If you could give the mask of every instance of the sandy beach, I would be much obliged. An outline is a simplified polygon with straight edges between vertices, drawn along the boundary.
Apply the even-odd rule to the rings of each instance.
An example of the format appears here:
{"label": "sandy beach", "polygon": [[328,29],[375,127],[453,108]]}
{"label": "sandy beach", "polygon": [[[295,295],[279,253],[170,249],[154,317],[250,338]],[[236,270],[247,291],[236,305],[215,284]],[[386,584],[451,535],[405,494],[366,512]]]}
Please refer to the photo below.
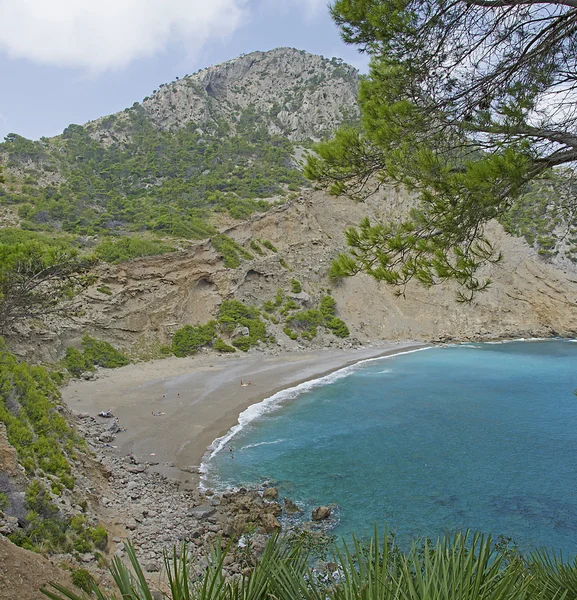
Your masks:
{"label": "sandy beach", "polygon": [[[173,358],[134,364],[116,370],[101,370],[96,381],[73,381],[63,389],[63,399],[73,412],[94,415],[104,410],[111,410],[126,430],[119,433],[110,448],[103,445],[103,451],[121,455],[134,454],[139,461],[158,463],[157,469],[182,481],[191,481],[190,468],[199,465],[208,446],[237,423],[239,414],[249,406],[259,402],[281,390],[327,374],[359,361],[428,346],[417,342],[389,342],[353,350],[329,349],[273,355],[242,355],[222,356],[203,354],[187,358]],[[240,386],[241,381],[252,381],[252,385]]]}

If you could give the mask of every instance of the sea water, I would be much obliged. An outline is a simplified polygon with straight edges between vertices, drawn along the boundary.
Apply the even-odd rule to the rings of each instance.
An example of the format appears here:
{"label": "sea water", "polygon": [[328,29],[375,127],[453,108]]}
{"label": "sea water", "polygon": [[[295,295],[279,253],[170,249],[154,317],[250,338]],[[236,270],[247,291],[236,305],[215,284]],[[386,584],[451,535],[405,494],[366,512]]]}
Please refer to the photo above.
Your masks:
{"label": "sea water", "polygon": [[465,345],[439,347],[358,364],[327,377],[281,393],[246,412],[230,435],[214,444],[211,456],[205,463],[205,483],[220,488],[239,485],[256,486],[270,478],[282,494],[296,501],[309,514],[314,505],[336,504],[336,535],[371,534],[375,523],[396,531],[400,542],[467,529],[511,537],[524,552],[541,546],[563,551],[564,555],[577,555],[577,396],[577,342],[558,340]]}

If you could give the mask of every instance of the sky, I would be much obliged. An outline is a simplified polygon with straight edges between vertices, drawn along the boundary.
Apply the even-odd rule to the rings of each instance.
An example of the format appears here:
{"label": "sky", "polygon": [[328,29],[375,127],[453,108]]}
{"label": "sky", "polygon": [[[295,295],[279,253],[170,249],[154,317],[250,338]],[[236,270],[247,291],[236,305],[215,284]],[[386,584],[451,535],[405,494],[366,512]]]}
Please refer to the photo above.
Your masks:
{"label": "sky", "polygon": [[71,123],[80,124],[121,110],[151,94],[160,84],[253,51],[288,46],[329,57],[337,56],[364,72],[368,66],[366,57],[341,41],[339,31],[330,18],[326,0],[0,0],[0,140],[12,132],[34,139],[56,135]]}

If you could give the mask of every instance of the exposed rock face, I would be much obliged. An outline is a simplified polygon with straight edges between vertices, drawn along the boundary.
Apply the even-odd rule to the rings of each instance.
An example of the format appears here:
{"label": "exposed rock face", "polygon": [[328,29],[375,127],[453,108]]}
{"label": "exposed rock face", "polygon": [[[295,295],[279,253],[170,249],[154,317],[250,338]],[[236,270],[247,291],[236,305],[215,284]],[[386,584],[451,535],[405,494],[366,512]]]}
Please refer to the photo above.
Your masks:
{"label": "exposed rock face", "polygon": [[[331,260],[345,247],[343,229],[367,216],[377,218],[385,213],[400,214],[407,202],[405,197],[390,190],[367,204],[356,204],[347,199],[330,197],[320,191],[307,193],[301,198],[229,229],[226,234],[248,248],[251,239],[268,239],[279,249],[245,262],[236,270],[226,269],[210,242],[199,242],[189,250],[136,260],[116,266],[102,266],[98,272],[100,279],[84,296],[85,315],[76,322],[65,324],[54,341],[60,346],[48,344],[49,340],[30,338],[35,352],[44,350],[47,358],[59,356],[67,344],[78,342],[86,332],[123,347],[145,342],[169,343],[173,332],[183,325],[204,322],[214,317],[223,299],[234,297],[259,306],[266,300],[273,299],[278,289],[289,291],[291,277],[299,280],[307,294],[318,301],[328,287],[337,304],[338,316],[346,322],[353,337],[362,342],[379,339],[449,340],[577,335],[577,274],[555,268],[541,259],[523,240],[507,235],[498,224],[490,224],[488,235],[504,252],[504,262],[487,270],[494,283],[488,291],[480,294],[470,305],[455,302],[455,286],[451,284],[427,288],[410,284],[404,297],[397,297],[393,288],[362,275],[334,284],[327,276]],[[269,333],[274,334],[282,351],[297,349],[300,345],[284,336],[281,325],[268,324]],[[348,346],[352,341],[319,336],[317,343]],[[97,293],[96,288],[104,283],[114,292],[110,296]],[[282,258],[292,271],[279,264]],[[21,337],[18,349],[26,348]]]}
{"label": "exposed rock face", "polygon": [[324,520],[330,517],[331,513],[330,507],[324,506],[320,506],[312,510],[312,521],[319,521]]}
{"label": "exposed rock face", "polygon": [[286,497],[284,499],[284,508],[286,513],[289,514],[294,514],[303,512],[292,500]]}
{"label": "exposed rock face", "polygon": [[[279,48],[266,52],[254,52],[209,68],[166,85],[162,85],[158,91],[141,103],[147,116],[159,129],[165,130],[183,127],[189,123],[195,123],[201,131],[204,124],[223,118],[234,128],[239,115],[248,107],[261,114],[271,134],[282,134],[294,141],[320,138],[330,133],[346,119],[358,115],[356,100],[358,85],[358,71],[338,59],[330,60],[291,48]],[[119,126],[113,129],[107,128],[107,117],[88,124],[94,138],[104,143],[127,133],[121,126],[125,116],[119,112]]]}

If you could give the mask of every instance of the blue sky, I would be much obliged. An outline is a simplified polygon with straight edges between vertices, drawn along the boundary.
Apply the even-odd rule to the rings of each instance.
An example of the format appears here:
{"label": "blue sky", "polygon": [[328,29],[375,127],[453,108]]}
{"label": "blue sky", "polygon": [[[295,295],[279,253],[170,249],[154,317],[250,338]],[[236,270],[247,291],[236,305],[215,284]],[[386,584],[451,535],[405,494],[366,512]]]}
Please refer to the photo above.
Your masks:
{"label": "blue sky", "polygon": [[0,140],[10,131],[34,139],[59,133],[70,123],[81,123],[121,110],[148,95],[162,83],[255,50],[266,50],[280,46],[289,46],[330,57],[337,56],[365,72],[368,59],[341,41],[338,30],[330,18],[325,0],[98,0],[0,0]]}

